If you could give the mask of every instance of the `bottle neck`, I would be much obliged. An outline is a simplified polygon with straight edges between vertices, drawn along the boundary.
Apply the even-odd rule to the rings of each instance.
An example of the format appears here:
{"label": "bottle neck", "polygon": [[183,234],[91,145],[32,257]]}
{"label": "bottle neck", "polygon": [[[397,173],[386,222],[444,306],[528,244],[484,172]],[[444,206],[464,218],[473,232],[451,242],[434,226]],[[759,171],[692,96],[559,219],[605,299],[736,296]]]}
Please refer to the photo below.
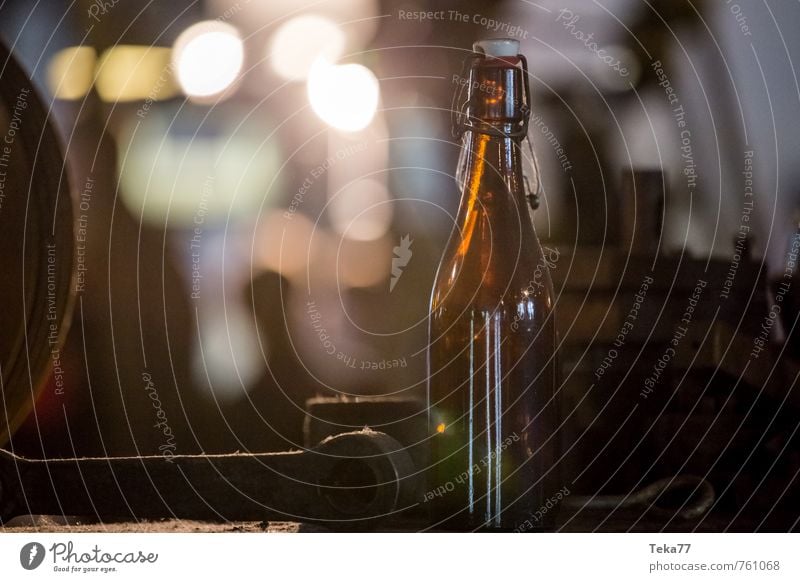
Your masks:
{"label": "bottle neck", "polygon": [[470,198],[501,199],[514,202],[514,206],[526,201],[522,164],[521,144],[526,133],[530,111],[525,62],[521,56],[498,58],[475,55],[472,59],[468,77],[467,94],[462,115],[458,116],[457,130],[462,131],[462,151],[459,163],[457,177],[463,196],[462,207]]}
{"label": "bottle neck", "polygon": [[524,57],[500,58],[473,56],[467,80],[467,96],[459,111],[457,121],[457,130],[467,130],[471,129],[500,136],[515,137],[524,137],[527,133],[527,127],[530,114],[530,91],[526,76],[527,72]]}
{"label": "bottle neck", "polygon": [[459,185],[463,195],[462,206],[471,198],[479,198],[486,202],[490,200],[518,203],[525,203],[525,192],[522,165],[521,138],[502,137],[467,129],[462,136],[462,147],[458,173]]}

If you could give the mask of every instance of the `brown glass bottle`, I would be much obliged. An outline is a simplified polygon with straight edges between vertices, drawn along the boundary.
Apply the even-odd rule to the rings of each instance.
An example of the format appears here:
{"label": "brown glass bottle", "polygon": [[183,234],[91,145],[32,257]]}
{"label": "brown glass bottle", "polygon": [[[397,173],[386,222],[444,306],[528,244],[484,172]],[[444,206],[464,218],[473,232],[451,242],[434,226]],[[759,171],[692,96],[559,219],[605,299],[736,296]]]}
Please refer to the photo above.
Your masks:
{"label": "brown glass bottle", "polygon": [[546,260],[534,231],[524,185],[521,149],[529,114],[526,75],[514,41],[498,48],[493,42],[477,43],[469,74],[466,115],[458,117],[464,130],[458,178],[463,192],[456,222],[438,270],[431,298],[428,403],[431,452],[425,501],[430,507],[434,528],[464,530],[481,528],[530,531],[549,528],[554,511],[540,512],[560,487],[556,474],[558,413],[556,398],[556,343],[552,287],[548,272],[553,256]]}

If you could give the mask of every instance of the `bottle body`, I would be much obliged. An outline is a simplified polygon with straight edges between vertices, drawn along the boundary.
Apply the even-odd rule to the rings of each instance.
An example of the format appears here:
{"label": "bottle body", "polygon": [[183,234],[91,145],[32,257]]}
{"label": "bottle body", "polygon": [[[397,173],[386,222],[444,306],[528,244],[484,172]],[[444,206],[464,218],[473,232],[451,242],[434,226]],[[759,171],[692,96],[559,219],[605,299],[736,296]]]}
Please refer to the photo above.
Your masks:
{"label": "bottle body", "polygon": [[548,529],[548,521],[531,522],[561,485],[556,474],[559,417],[556,394],[557,364],[552,288],[548,272],[549,261],[536,238],[525,195],[521,167],[520,138],[469,130],[464,134],[461,166],[462,198],[457,219],[438,271],[432,295],[429,328],[428,428],[431,447],[426,501],[431,506],[433,526],[454,530],[488,529],[515,530],[526,524],[525,530]]}

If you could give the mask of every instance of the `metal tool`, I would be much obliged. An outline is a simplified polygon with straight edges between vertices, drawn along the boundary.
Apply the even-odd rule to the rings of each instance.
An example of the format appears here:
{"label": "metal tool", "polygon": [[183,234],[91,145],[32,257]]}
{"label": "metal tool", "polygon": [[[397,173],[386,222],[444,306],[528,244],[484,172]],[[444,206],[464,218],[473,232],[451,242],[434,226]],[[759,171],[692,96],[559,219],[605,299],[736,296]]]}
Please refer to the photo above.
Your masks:
{"label": "metal tool", "polygon": [[703,516],[713,505],[715,498],[715,493],[711,484],[703,478],[689,475],[680,475],[675,477],[661,479],[634,492],[627,495],[574,496],[565,501],[564,506],[572,510],[591,509],[601,509],[611,511],[626,508],[640,508],[651,513],[655,516],[667,518],[677,517],[687,520],[696,519]]}
{"label": "metal tool", "polygon": [[202,520],[287,520],[322,523],[334,529],[368,528],[382,519],[413,504],[416,485],[412,460],[397,441],[383,433],[366,430],[331,436],[312,450],[258,454],[190,455],[29,460],[0,449],[0,524],[17,515],[40,514],[95,516],[102,521],[111,519],[178,518]]}

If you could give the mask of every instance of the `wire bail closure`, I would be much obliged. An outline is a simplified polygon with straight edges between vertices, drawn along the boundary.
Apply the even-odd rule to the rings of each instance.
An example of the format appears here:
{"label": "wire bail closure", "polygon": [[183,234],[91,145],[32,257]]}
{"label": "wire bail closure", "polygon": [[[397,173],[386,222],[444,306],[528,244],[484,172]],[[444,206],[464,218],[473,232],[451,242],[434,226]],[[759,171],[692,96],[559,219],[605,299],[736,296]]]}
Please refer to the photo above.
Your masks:
{"label": "wire bail closure", "polygon": [[[521,138],[527,141],[530,158],[526,161],[530,164],[531,176],[523,175],[526,198],[532,210],[536,210],[540,206],[541,184],[538,162],[528,134],[531,111],[531,94],[528,65],[526,57],[521,54],[516,55],[522,63],[523,81],[523,101],[519,109],[522,115],[522,119],[512,131],[507,132],[481,119],[468,116],[471,100],[475,98],[475,91],[468,99],[463,99],[463,92],[466,84],[460,83],[454,92],[451,104],[451,130],[454,138],[460,139],[466,131],[476,132],[503,138]],[[469,70],[471,82],[471,72],[478,59],[486,57],[480,53],[473,53],[463,60],[460,77],[464,79]],[[534,185],[530,183],[532,177]]]}

